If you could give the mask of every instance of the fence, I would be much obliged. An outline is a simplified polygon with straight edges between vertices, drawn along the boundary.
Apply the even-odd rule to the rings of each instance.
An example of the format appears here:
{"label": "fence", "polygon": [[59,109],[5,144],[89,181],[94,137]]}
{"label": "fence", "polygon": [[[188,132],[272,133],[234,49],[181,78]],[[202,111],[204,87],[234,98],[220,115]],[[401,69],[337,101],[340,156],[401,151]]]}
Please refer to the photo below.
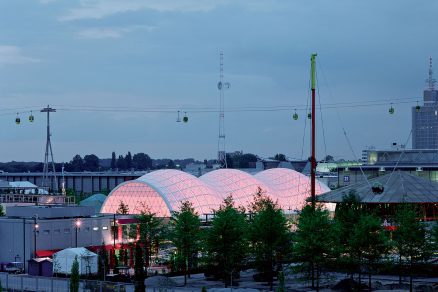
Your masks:
{"label": "fence", "polygon": [[[62,278],[38,277],[26,275],[16,275],[5,273],[0,273],[0,280],[3,291],[14,292],[69,292],[70,279]],[[100,281],[82,280],[80,282],[79,291],[86,292],[129,292],[134,291],[133,285],[124,283],[106,282]]]}

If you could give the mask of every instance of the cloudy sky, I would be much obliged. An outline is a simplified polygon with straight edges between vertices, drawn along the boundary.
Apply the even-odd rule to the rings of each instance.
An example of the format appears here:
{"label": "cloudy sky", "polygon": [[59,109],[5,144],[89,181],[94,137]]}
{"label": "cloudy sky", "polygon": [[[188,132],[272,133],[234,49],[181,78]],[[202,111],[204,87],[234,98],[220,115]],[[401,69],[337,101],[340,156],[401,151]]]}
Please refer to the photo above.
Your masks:
{"label": "cloudy sky", "polygon": [[[219,51],[224,51],[224,76],[231,86],[225,93],[226,106],[225,121],[227,150],[251,152],[266,158],[280,152],[294,158],[308,157],[309,138],[304,111],[309,95],[309,57],[312,52],[318,52],[319,102],[322,106],[318,119],[318,157],[329,153],[337,158],[351,159],[368,145],[386,149],[392,142],[404,143],[408,140],[411,123],[410,108],[420,101],[427,77],[429,57],[435,58],[438,73],[438,1],[430,0],[415,1],[381,0],[363,1],[209,0],[2,0],[0,4],[0,114],[1,129],[0,161],[43,160],[45,143],[45,117],[38,110],[48,104],[59,110],[53,115],[52,139],[55,161],[69,161],[73,155],[94,153],[100,157],[110,157],[111,153],[146,152],[154,158],[215,158],[217,150],[219,93],[217,87],[219,76]],[[190,123],[176,123],[177,110],[186,111]],[[26,120],[31,109],[36,118],[32,125]],[[23,122],[18,127],[14,122],[17,111]],[[395,111],[394,116],[387,113],[392,101]],[[292,119],[295,107],[300,117],[297,122]]]}

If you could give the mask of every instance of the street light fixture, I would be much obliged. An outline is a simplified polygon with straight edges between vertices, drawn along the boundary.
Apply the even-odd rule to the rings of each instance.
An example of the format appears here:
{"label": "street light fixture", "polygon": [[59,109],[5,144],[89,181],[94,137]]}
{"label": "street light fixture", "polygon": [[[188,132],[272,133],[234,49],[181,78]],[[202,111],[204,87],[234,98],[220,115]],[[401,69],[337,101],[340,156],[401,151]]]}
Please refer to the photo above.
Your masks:
{"label": "street light fixture", "polygon": [[78,219],[76,219],[75,222],[75,246],[78,247],[78,229],[79,229],[81,225],[81,221]]}
{"label": "street light fixture", "polygon": [[39,228],[39,225],[36,220],[37,220],[38,216],[36,215],[33,216],[34,224],[34,258],[38,257],[37,256],[36,252],[37,248],[37,239],[36,239]]}

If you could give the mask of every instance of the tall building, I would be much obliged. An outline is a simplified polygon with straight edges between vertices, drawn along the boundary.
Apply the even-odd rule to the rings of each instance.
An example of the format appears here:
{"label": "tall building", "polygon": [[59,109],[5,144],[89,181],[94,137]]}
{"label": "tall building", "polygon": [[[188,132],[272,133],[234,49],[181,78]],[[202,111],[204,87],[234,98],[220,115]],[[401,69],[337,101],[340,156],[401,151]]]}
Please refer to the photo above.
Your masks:
{"label": "tall building", "polygon": [[435,88],[436,79],[433,79],[432,62],[432,58],[430,58],[429,77],[427,80],[427,87],[423,93],[423,97],[424,105],[412,107],[412,149],[438,149],[438,92]]}

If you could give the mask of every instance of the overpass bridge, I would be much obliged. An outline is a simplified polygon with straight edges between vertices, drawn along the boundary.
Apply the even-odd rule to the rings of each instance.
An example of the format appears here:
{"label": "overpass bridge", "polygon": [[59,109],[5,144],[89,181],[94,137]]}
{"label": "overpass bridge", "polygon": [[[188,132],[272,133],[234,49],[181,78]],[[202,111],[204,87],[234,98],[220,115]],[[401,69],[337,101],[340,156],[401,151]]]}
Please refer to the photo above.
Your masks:
{"label": "overpass bridge", "polygon": [[[71,189],[78,193],[83,192],[84,194],[88,194],[106,191],[110,191],[119,184],[130,180],[134,180],[147,173],[143,171],[134,171],[130,172],[64,172],[64,175],[57,173],[56,179],[59,187],[61,187],[63,182],[65,182],[65,189]],[[12,182],[13,181],[28,181],[38,186],[42,186],[43,173],[41,172],[10,173],[4,172],[0,174],[0,180]],[[50,186],[52,190],[55,185],[55,176],[49,172]]]}

